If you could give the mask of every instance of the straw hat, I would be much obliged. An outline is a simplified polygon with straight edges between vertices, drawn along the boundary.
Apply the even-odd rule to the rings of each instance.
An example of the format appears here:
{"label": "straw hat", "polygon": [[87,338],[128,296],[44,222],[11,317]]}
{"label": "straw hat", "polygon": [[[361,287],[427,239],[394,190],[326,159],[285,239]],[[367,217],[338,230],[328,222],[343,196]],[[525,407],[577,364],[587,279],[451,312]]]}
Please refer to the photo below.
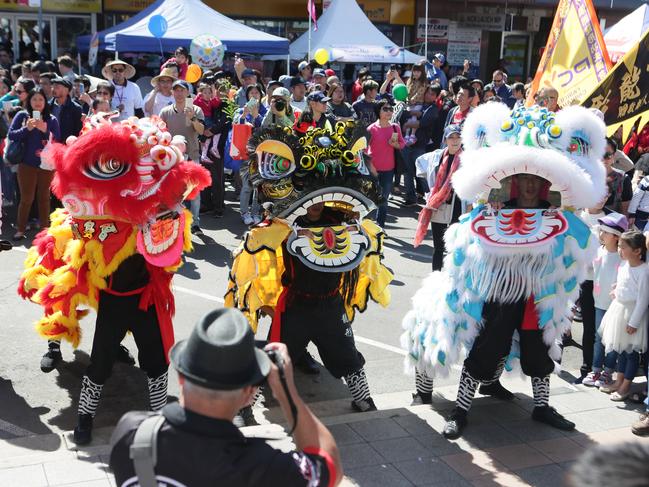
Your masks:
{"label": "straw hat", "polygon": [[175,70],[172,68],[164,68],[159,74],[151,79],[151,85],[155,88],[158,82],[161,78],[169,78],[173,81],[176,81],[178,79],[175,75],[174,77]]}
{"label": "straw hat", "polygon": [[111,70],[112,66],[119,65],[123,65],[125,68],[125,78],[128,79],[132,78],[136,73],[135,68],[129,64],[124,61],[117,59],[115,59],[110,61],[103,67],[102,72],[102,76],[106,79],[112,81],[113,78],[113,74]]}

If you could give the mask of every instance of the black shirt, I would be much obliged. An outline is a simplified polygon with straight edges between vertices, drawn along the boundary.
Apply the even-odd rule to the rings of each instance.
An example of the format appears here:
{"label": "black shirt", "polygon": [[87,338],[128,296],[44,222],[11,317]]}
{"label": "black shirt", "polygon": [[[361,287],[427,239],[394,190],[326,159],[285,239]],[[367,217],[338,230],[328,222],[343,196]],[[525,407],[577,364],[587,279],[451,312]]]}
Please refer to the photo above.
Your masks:
{"label": "black shirt", "polygon": [[[262,439],[246,438],[231,422],[207,417],[182,408],[177,402],[164,407],[162,413],[166,419],[157,437],[157,462],[155,473],[160,482],[163,476],[177,483],[167,483],[179,487],[186,487],[306,486],[312,487],[327,486],[331,475],[325,459],[320,455],[295,451],[284,453],[271,447]],[[135,486],[135,473],[132,461],[129,457],[129,449],[137,428],[142,421],[154,413],[148,412],[129,412],[120,419],[111,439],[110,467],[114,473],[117,487]]]}

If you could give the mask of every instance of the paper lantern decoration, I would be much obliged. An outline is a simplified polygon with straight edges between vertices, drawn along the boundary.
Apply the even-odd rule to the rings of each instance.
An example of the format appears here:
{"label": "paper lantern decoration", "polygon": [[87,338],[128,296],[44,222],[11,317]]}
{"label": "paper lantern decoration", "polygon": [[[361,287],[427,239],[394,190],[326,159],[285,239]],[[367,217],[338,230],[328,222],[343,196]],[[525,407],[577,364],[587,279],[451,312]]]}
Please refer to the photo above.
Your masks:
{"label": "paper lantern decoration", "polygon": [[196,64],[190,64],[187,69],[187,71],[184,79],[190,83],[195,83],[200,79],[202,75],[202,71],[200,67]]}
{"label": "paper lantern decoration", "polygon": [[319,64],[322,65],[326,64],[329,60],[329,53],[326,49],[322,48],[315,50],[314,57],[315,61]]}
{"label": "paper lantern decoration", "polygon": [[148,24],[148,28],[151,34],[156,38],[162,38],[167,31],[168,25],[166,19],[161,15],[155,15],[150,18]]}
{"label": "paper lantern decoration", "polygon": [[201,34],[193,39],[190,46],[190,54],[194,63],[204,69],[209,69],[221,66],[225,52],[225,47],[216,36],[209,34]]}
{"label": "paper lantern decoration", "polygon": [[400,83],[400,84],[395,85],[392,90],[392,94],[395,100],[400,101],[406,101],[408,97],[408,90],[405,84]]}

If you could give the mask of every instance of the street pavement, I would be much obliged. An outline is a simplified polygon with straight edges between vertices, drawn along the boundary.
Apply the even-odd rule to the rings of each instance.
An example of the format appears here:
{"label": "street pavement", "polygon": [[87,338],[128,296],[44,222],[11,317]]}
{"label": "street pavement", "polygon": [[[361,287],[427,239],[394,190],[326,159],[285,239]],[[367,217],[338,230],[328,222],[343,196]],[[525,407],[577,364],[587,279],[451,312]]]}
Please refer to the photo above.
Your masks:
{"label": "street pavement", "polygon": [[[432,249],[428,243],[413,250],[411,243],[416,223],[416,209],[401,208],[391,203],[387,232],[385,260],[396,276],[391,286],[392,303],[385,309],[373,303],[355,319],[354,328],[359,350],[364,354],[370,387],[380,410],[371,414],[351,413],[348,389],[322,369],[320,376],[295,375],[302,396],[330,426],[340,445],[347,477],[346,485],[376,486],[427,485],[561,485],[568,466],[588,444],[632,438],[628,428],[637,416],[636,408],[611,402],[604,394],[571,384],[581,364],[581,349],[574,347],[565,348],[562,376],[552,378],[552,404],[578,424],[576,433],[564,434],[533,423],[528,417],[531,406],[531,386],[517,375],[505,381],[518,395],[513,403],[503,404],[488,398],[478,399],[470,417],[470,428],[463,439],[450,442],[440,436],[444,416],[452,406],[459,375],[459,366],[447,378],[437,380],[434,406],[410,406],[414,379],[403,373],[403,352],[399,346],[402,317],[409,308],[410,298],[430,271]],[[113,485],[106,468],[110,432],[123,412],[148,408],[145,376],[138,368],[117,364],[105,387],[95,422],[95,439],[89,447],[78,448],[69,437],[76,421],[76,405],[82,376],[89,359],[93,328],[92,315],[83,321],[84,334],[78,350],[63,344],[64,363],[50,374],[43,374],[38,366],[47,344],[34,332],[33,324],[40,316],[40,307],[23,301],[14,293],[27,248],[21,247],[0,254],[0,318],[5,346],[0,358],[0,486]],[[201,225],[206,235],[194,238],[195,249],[174,279],[177,309],[174,324],[177,339],[185,339],[200,316],[221,304],[232,254],[245,230],[232,203],[221,220],[202,215]],[[260,426],[246,428],[248,435],[277,436],[279,448],[291,448],[280,427],[268,424],[282,421],[279,411],[271,403],[270,410],[260,406],[254,411]],[[169,392],[172,401],[178,395],[177,376],[171,371]],[[581,326],[575,323],[573,337],[580,343]],[[123,342],[137,356],[131,335]],[[261,324],[259,334],[264,335],[270,323]],[[4,238],[12,234],[8,224],[4,224]],[[310,351],[319,360],[316,349],[311,346]]]}

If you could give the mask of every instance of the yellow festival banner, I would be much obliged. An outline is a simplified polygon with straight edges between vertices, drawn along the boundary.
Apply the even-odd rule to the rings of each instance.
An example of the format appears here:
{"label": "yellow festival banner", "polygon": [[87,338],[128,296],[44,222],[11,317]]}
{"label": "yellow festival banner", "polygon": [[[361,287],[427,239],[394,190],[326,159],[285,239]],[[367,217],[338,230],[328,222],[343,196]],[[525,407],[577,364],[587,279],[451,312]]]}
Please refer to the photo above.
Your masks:
{"label": "yellow festival banner", "polygon": [[562,107],[578,104],[605,78],[611,66],[597,17],[591,0],[560,0],[547,43],[529,93],[527,103],[533,105],[533,97],[542,87],[554,87],[559,93],[558,103]]}
{"label": "yellow festival banner", "polygon": [[647,31],[642,38],[616,65],[604,79],[583,102],[584,106],[598,109],[603,112],[608,135],[612,135],[622,126],[623,141],[626,141],[635,123],[640,120],[638,131],[649,122],[649,31]]}

